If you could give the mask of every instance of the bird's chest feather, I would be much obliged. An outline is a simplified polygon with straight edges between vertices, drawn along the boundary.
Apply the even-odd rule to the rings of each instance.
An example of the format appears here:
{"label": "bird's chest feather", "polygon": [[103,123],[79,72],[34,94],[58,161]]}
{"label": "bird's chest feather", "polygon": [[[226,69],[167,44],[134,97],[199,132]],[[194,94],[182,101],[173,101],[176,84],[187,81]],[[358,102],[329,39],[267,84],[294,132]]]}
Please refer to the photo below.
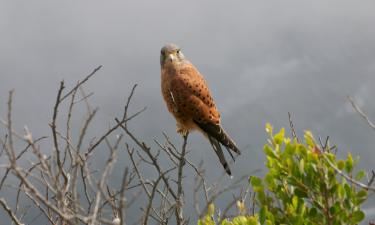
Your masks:
{"label": "bird's chest feather", "polygon": [[187,87],[188,83],[186,75],[180,73],[176,70],[168,71],[162,71],[162,91],[163,97],[167,105],[169,112],[171,112],[177,120],[183,123],[188,120],[189,116],[186,110],[188,101],[190,95],[189,91]]}
{"label": "bird's chest feather", "polygon": [[169,111],[173,113],[177,110],[175,102],[176,101],[173,94],[176,88],[174,86],[172,81],[178,76],[178,72],[176,69],[170,68],[166,68],[162,70],[161,75],[161,85],[162,93],[163,97],[167,104],[168,108]]}

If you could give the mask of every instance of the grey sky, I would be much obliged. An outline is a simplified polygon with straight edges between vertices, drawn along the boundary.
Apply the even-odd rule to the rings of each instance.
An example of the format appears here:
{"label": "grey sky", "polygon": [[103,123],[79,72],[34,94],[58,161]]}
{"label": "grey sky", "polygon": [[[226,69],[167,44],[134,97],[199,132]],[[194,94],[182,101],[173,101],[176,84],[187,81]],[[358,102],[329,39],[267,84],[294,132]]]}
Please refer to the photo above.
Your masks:
{"label": "grey sky", "polygon": [[[166,42],[173,42],[179,45],[188,59],[194,63],[206,78],[222,115],[224,127],[244,150],[244,154],[233,168],[234,174],[262,167],[262,146],[265,142],[264,124],[269,121],[278,128],[288,125],[287,111],[292,112],[297,130],[311,129],[316,135],[331,136],[331,141],[339,145],[342,157],[349,150],[361,156],[361,166],[369,170],[375,165],[374,134],[352,110],[346,99],[346,95],[352,95],[375,121],[374,85],[375,81],[375,3],[371,1],[243,1],[148,1],[144,0],[130,1],[38,1],[0,0],[0,115],[4,115],[8,90],[15,88],[15,116],[20,129],[25,123],[37,134],[42,135],[49,131],[48,123],[59,80],[64,79],[68,85],[72,85],[98,65],[104,65],[103,69],[88,83],[86,90],[96,92],[92,99],[93,104],[101,108],[96,121],[97,126],[105,128],[121,110],[123,101],[134,83],[139,83],[133,107],[148,106],[147,110],[134,125],[134,130],[148,141],[155,137],[162,137],[161,132],[165,131],[178,141],[173,118],[168,114],[160,94],[160,76],[159,55],[160,49]],[[214,173],[220,166],[207,141],[196,134],[191,139],[192,158],[196,160],[203,158],[208,168],[208,173]]]}

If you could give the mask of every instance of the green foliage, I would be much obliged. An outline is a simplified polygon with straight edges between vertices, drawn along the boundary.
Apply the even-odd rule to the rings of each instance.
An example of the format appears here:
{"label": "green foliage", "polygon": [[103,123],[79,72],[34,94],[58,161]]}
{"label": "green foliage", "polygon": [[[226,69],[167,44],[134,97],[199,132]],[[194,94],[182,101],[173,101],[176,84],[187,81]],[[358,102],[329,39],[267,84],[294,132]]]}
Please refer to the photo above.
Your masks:
{"label": "green foliage", "polygon": [[[260,225],[259,220],[260,219],[256,216],[245,216],[239,215],[241,216],[237,216],[231,220],[225,219],[219,224],[223,225]],[[198,225],[213,225],[217,224],[214,219],[213,216],[214,215],[206,215],[204,218],[198,221]]]}
{"label": "green foliage", "polygon": [[[362,170],[355,173],[355,167],[358,161],[353,159],[350,152],[345,160],[336,160],[336,155],[330,152],[328,146],[323,151],[319,148],[311,132],[306,131],[304,137],[304,143],[300,143],[296,139],[286,138],[284,128],[274,135],[272,125],[266,124],[266,130],[269,136],[268,144],[264,145],[264,152],[266,156],[266,166],[268,170],[263,179],[255,176],[250,177],[250,183],[256,195],[255,204],[257,208],[257,213],[251,216],[241,215],[230,220],[224,219],[221,225],[260,224],[274,224],[343,225],[357,224],[364,219],[365,215],[360,206],[367,198],[367,191],[357,187],[338,174],[337,169],[346,174],[353,180],[360,181],[365,177],[366,173]],[[206,225],[215,224],[211,210],[211,214],[200,220],[197,224]]]}
{"label": "green foliage", "polygon": [[353,179],[360,181],[365,175],[365,171],[359,171],[353,178],[353,173],[356,162],[349,152],[346,160],[337,160],[335,154],[326,150],[322,151],[317,145],[311,132],[306,131],[304,137],[305,144],[299,142],[295,139],[285,138],[284,129],[274,135],[271,125],[267,124],[266,129],[269,136],[269,144],[264,145],[264,151],[266,155],[266,165],[268,172],[263,179],[256,177],[251,177],[250,182],[254,190],[257,194],[256,202],[260,209],[259,216],[261,224],[334,224],[357,224],[364,219],[364,214],[359,207],[367,199],[367,191],[360,189],[349,183],[343,178],[337,174],[337,171],[329,164],[332,164],[339,169],[345,171]]}

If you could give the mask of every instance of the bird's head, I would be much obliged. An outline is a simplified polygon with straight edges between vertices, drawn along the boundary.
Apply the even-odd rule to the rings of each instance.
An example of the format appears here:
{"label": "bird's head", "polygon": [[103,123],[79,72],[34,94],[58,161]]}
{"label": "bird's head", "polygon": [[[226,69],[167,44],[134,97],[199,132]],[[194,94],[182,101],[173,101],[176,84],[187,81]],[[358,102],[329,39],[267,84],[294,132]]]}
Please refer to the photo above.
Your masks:
{"label": "bird's head", "polygon": [[183,54],[178,46],[174,44],[167,44],[161,49],[160,60],[161,67],[162,67],[168,64],[172,64],[180,62],[184,60],[185,58]]}

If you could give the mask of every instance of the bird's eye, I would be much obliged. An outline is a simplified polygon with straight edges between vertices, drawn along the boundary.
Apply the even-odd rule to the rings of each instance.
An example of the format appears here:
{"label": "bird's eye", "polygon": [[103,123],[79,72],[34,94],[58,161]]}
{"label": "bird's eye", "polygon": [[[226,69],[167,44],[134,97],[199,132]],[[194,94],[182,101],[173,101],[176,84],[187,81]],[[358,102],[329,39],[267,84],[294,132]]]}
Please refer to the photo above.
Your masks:
{"label": "bird's eye", "polygon": [[178,49],[177,52],[178,55],[180,53],[180,49]]}

